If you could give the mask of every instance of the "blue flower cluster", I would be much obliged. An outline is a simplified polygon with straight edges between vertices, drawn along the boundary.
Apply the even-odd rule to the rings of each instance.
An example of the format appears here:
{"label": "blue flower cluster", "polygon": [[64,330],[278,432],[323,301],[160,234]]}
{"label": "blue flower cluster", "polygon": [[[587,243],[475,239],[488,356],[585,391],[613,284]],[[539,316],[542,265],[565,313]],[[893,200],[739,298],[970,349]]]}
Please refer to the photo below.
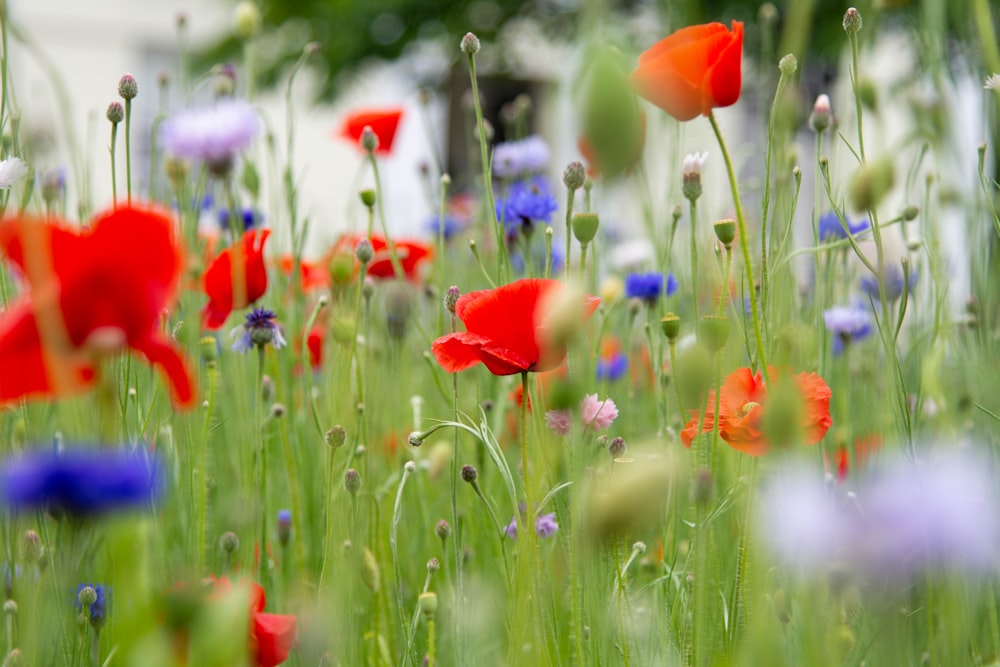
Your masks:
{"label": "blue flower cluster", "polygon": [[521,226],[535,222],[549,222],[552,215],[558,208],[558,204],[551,192],[551,188],[546,179],[540,176],[534,178],[518,181],[511,185],[506,197],[499,199],[496,204],[496,213],[498,222],[502,222],[508,235],[514,235]]}
{"label": "blue flower cluster", "polygon": [[633,273],[626,276],[625,281],[625,293],[628,298],[638,298],[648,302],[654,302],[664,295],[669,296],[675,293],[679,286],[677,281],[672,273],[664,274],[656,272],[648,273]]}
{"label": "blue flower cluster", "polygon": [[[885,283],[886,298],[892,303],[901,297],[905,284],[910,292],[915,288],[919,277],[915,270],[910,271],[908,279],[904,279],[904,274],[900,266],[895,264],[888,264],[883,268],[882,277]],[[879,281],[876,275],[866,274],[860,280],[860,287],[863,292],[874,300],[878,300],[880,296]]]}
{"label": "blue flower cluster", "polygon": [[857,306],[851,307],[838,306],[824,311],[824,320],[826,328],[835,335],[832,344],[832,352],[836,356],[842,353],[847,344],[864,338],[870,335],[872,331],[871,317],[866,309]]}
{"label": "blue flower cluster", "polygon": [[[822,216],[818,222],[818,234],[821,242],[825,242],[841,240],[847,238],[847,234],[836,212],[831,211]],[[863,231],[870,229],[870,221],[865,219],[852,223],[848,217],[846,221],[850,234],[853,236]]]}

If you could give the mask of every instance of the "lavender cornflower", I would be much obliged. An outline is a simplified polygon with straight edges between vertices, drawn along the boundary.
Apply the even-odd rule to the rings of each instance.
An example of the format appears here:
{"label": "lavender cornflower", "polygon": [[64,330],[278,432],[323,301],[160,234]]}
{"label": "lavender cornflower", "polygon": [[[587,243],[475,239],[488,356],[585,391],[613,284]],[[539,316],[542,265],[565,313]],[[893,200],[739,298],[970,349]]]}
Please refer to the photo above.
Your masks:
{"label": "lavender cornflower", "polygon": [[183,112],[165,121],[160,128],[160,141],[166,152],[174,157],[205,162],[211,172],[219,176],[227,174],[230,170],[237,154],[250,146],[260,132],[262,125],[258,114],[250,104],[241,100],[223,99],[211,107]]}
{"label": "lavender cornflower", "polygon": [[[908,289],[911,293],[917,283],[918,277],[916,270],[911,270],[908,279],[904,281],[904,275],[902,269],[897,264],[888,264],[883,267],[882,277],[885,282],[886,298],[892,303],[901,297],[904,287],[904,282],[908,284]],[[865,274],[860,280],[860,287],[863,292],[874,300],[880,299],[879,278],[871,274]]]}
{"label": "lavender cornflower", "polygon": [[628,369],[628,357],[624,352],[618,351],[605,356],[603,354],[598,360],[596,366],[596,379],[601,380],[614,381],[624,376]]}
{"label": "lavender cornflower", "polygon": [[[555,533],[559,527],[555,519],[555,512],[538,516],[535,520],[535,531],[537,536],[544,538],[549,537]],[[516,540],[518,536],[517,522],[515,516],[504,529],[504,533],[512,539]],[[525,512],[525,508],[522,504],[518,507],[523,520]]]}
{"label": "lavender cornflower", "polygon": [[542,177],[538,176],[532,179],[515,182],[511,187],[506,197],[499,200],[496,205],[497,220],[503,222],[508,235],[512,235],[517,232],[520,226],[529,227],[535,222],[548,222],[553,214],[559,207],[547,181]]}
{"label": "lavender cornflower", "polygon": [[4,190],[8,189],[27,175],[29,170],[27,165],[24,161],[17,157],[13,157],[0,161],[0,190]]}
{"label": "lavender cornflower", "polygon": [[678,283],[673,274],[669,273],[665,276],[661,273],[651,272],[649,273],[633,273],[626,276],[625,281],[625,293],[628,298],[638,298],[650,304],[654,303],[664,294],[668,297],[678,290]]}
{"label": "lavender cornflower", "polygon": [[502,178],[514,178],[522,175],[541,172],[547,168],[550,157],[549,148],[543,139],[538,135],[534,135],[521,140],[501,143],[495,146],[492,163],[495,176]]}
{"label": "lavender cornflower", "polygon": [[[818,234],[821,242],[828,242],[846,239],[847,235],[836,213],[832,211],[822,216],[818,223]],[[852,236],[870,229],[870,221],[865,219],[852,223],[848,217],[846,220],[849,231]]]}
{"label": "lavender cornflower", "polygon": [[870,315],[865,308],[837,306],[824,311],[824,320],[826,328],[835,335],[832,345],[832,349],[834,356],[841,354],[847,345],[852,342],[867,337],[872,331]]}
{"label": "lavender cornflower", "polygon": [[49,451],[31,451],[6,460],[0,467],[0,501],[12,510],[46,510],[56,515],[64,513],[79,518],[100,515],[114,510],[146,506],[158,498],[161,486],[157,459],[145,456],[139,449],[134,453],[121,450],[99,449],[69,449],[61,452]]}
{"label": "lavender cornflower", "polygon": [[272,310],[256,308],[246,315],[246,321],[242,326],[234,328],[231,332],[231,336],[236,337],[242,328],[242,335],[230,346],[233,351],[245,353],[254,347],[262,347],[270,343],[276,350],[284,347],[286,343],[276,322],[276,315]]}

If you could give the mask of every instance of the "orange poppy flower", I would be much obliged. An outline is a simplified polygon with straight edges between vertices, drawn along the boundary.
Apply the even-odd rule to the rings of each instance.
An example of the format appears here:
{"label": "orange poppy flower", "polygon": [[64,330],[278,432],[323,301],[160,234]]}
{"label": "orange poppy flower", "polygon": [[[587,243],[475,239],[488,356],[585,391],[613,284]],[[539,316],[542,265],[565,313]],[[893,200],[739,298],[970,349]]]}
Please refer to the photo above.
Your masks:
{"label": "orange poppy flower", "polygon": [[210,299],[203,311],[203,327],[212,330],[220,328],[233,310],[247,307],[261,297],[267,291],[268,279],[263,254],[265,244],[270,234],[270,229],[248,230],[239,242],[222,251],[208,266],[203,277],[203,289]]}
{"label": "orange poppy flower", "polygon": [[[767,402],[767,391],[760,373],[752,374],[749,368],[741,368],[729,375],[722,386],[719,401],[719,426],[721,438],[735,449],[752,456],[765,454],[769,446],[761,426]],[[803,401],[802,422],[803,435],[807,444],[816,444],[823,438],[832,423],[829,411],[831,391],[822,378],[814,373],[799,373],[795,377]],[[693,416],[681,433],[682,443],[688,448],[699,432],[709,432],[713,429],[715,397],[715,391],[710,391],[706,403],[708,407],[703,416],[697,411],[692,411]],[[780,372],[769,367],[771,378],[776,380]]]}
{"label": "orange poppy flower", "polygon": [[13,218],[0,222],[0,251],[24,276],[31,291],[12,302],[0,314],[0,403],[31,396],[59,396],[80,393],[93,383],[99,356],[128,347],[165,372],[175,402],[189,408],[196,398],[189,365],[159,327],[163,312],[175,300],[183,267],[183,251],[174,232],[173,222],[165,214],[136,206],[122,206],[97,217],[88,229],[81,232],[58,221]]}
{"label": "orange poppy flower", "polygon": [[[417,240],[402,239],[392,242],[405,278],[412,282],[419,282],[422,266],[434,258],[434,247]],[[369,238],[374,252],[373,259],[368,263],[367,275],[376,278],[386,279],[395,278],[395,273],[388,242],[385,237],[374,234]],[[343,235],[334,246],[332,254],[353,254],[356,244],[366,235],[360,234]]]}
{"label": "orange poppy flower", "polygon": [[[561,289],[560,281],[545,279],[522,279],[495,289],[478,291],[461,296],[456,305],[456,315],[466,326],[466,331],[444,335],[433,342],[432,350],[439,364],[448,372],[459,372],[482,362],[494,375],[509,375],[524,372],[542,372],[556,368],[561,364],[565,355],[565,349],[547,345],[541,333],[544,323],[540,305],[554,290]],[[592,315],[601,301],[596,297],[585,295],[581,305],[581,324]]]}
{"label": "orange poppy flower", "polygon": [[393,108],[381,110],[361,110],[348,115],[344,120],[339,133],[341,137],[352,141],[359,146],[364,127],[371,127],[378,139],[378,144],[374,152],[381,155],[390,154],[396,133],[403,114],[403,108]]}
{"label": "orange poppy flower", "polygon": [[730,106],[738,100],[741,90],[741,64],[743,40],[743,22],[733,21],[731,31],[720,23],[693,26],[681,29],[657,43],[641,54],[632,78],[639,94],[680,121],[691,120],[700,114],[708,116],[712,108]]}

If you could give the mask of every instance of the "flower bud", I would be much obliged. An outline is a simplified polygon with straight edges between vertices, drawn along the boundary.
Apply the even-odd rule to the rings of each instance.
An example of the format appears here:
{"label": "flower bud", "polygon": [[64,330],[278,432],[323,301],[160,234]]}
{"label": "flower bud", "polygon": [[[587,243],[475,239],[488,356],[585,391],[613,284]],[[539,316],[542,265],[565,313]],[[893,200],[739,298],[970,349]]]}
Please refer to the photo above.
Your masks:
{"label": "flower bud", "polygon": [[779,63],[779,69],[782,75],[787,76],[793,75],[797,70],[798,65],[795,55],[790,53],[782,57]]}
{"label": "flower bud", "polygon": [[12,599],[9,599],[4,602],[3,609],[5,615],[12,616],[16,616],[18,610],[18,606],[16,601]]}
{"label": "flower bud", "polygon": [[207,336],[200,339],[199,344],[199,348],[202,361],[210,368],[214,368],[218,357],[218,341],[213,337]]}
{"label": "flower bud", "polygon": [[675,341],[679,333],[681,322],[679,316],[669,311],[660,321],[662,333],[672,342]]}
{"label": "flower bud", "polygon": [[118,85],[118,92],[121,97],[126,100],[134,99],[138,93],[137,83],[133,75],[126,73],[120,79]]}
{"label": "flower bud", "polygon": [[861,30],[863,22],[860,14],[856,8],[850,6],[847,10],[843,18],[842,26],[845,32],[850,36],[856,35]]}
{"label": "flower bud", "polygon": [[275,403],[271,405],[270,414],[270,419],[279,419],[283,417],[286,413],[287,409],[284,404],[280,403]]}
{"label": "flower bud", "polygon": [[234,30],[236,35],[241,39],[246,40],[252,38],[260,31],[262,24],[262,17],[260,12],[256,5],[249,0],[244,0],[237,5],[234,11]]}
{"label": "flower bud", "polygon": [[461,39],[460,46],[462,52],[470,56],[478,53],[481,47],[480,41],[474,33],[469,32]]}
{"label": "flower bud", "polygon": [[124,118],[124,108],[120,102],[115,101],[110,103],[107,109],[106,114],[107,119],[114,125],[120,123]]}
{"label": "flower bud", "polygon": [[223,551],[224,551],[228,554],[235,552],[239,547],[239,540],[237,535],[234,532],[228,531],[221,535],[219,544]]}
{"label": "flower bud", "polygon": [[610,441],[608,445],[608,450],[610,457],[614,460],[622,458],[628,449],[625,440],[620,437],[616,437]]}
{"label": "flower bud", "polygon": [[472,484],[472,483],[476,482],[478,475],[477,469],[471,464],[462,465],[461,472],[461,477],[464,482]]}
{"label": "flower bud", "polygon": [[447,311],[454,315],[456,312],[456,306],[461,294],[457,286],[450,286],[448,289],[444,298],[444,306]]}
{"label": "flower bud", "polygon": [[97,594],[95,589],[90,586],[83,586],[78,593],[77,598],[80,604],[85,608],[87,608],[94,604],[97,600]]}
{"label": "flower bud", "polygon": [[292,524],[292,516],[290,510],[279,510],[277,517],[277,536],[279,544],[283,547],[287,545],[290,540]]}
{"label": "flower bud", "polygon": [[3,667],[21,667],[25,664],[22,652],[19,648],[12,648],[4,659],[3,664],[2,662]]}
{"label": "flower bud", "polygon": [[821,133],[830,127],[832,120],[832,114],[829,96],[825,94],[821,94],[817,98],[815,102],[809,118],[809,125],[816,133]]}
{"label": "flower bud", "polygon": [[907,222],[914,220],[918,216],[919,212],[918,206],[910,205],[905,207],[902,213],[902,219]]}
{"label": "flower bud", "polygon": [[44,549],[40,536],[36,531],[30,529],[25,532],[22,544],[22,556],[25,561],[31,564],[37,563],[42,556]]}
{"label": "flower bud", "polygon": [[714,228],[715,233],[719,241],[728,248],[734,242],[737,226],[736,220],[730,219],[723,219],[715,223]]}
{"label": "flower bud", "polygon": [[349,468],[345,473],[344,482],[344,487],[348,493],[354,496],[358,493],[362,485],[362,481],[357,470],[353,468]]}
{"label": "flower bud", "polygon": [[372,189],[365,189],[360,191],[359,195],[363,205],[370,209],[375,205],[376,201],[376,192]]}
{"label": "flower bud", "polygon": [[[270,376],[266,374],[262,376],[260,389],[261,397],[264,402],[269,402],[274,395],[275,389],[274,381]],[[252,335],[250,340],[253,340]]]}
{"label": "flower bud", "polygon": [[417,467],[415,462],[409,459],[404,465],[404,469],[405,473],[409,474],[413,474],[416,470]]}
{"label": "flower bud", "polygon": [[361,133],[360,142],[362,149],[368,153],[373,153],[378,148],[379,142],[378,136],[370,126],[365,126]]}
{"label": "flower bud", "polygon": [[438,603],[437,595],[432,591],[422,592],[418,597],[418,606],[420,610],[428,620],[433,620],[436,614]]}
{"label": "flower bud", "polygon": [[580,161],[573,161],[568,164],[563,173],[563,183],[568,189],[574,191],[580,189],[584,185],[586,178],[585,166]]}
{"label": "flower bud", "polygon": [[426,567],[429,574],[433,574],[440,570],[440,561],[436,557],[432,557],[432,558],[428,560]]}
{"label": "flower bud", "polygon": [[362,264],[368,264],[374,257],[374,251],[371,242],[366,238],[362,238],[357,243],[354,251],[356,260]]}
{"label": "flower bud", "polygon": [[848,188],[848,198],[855,211],[866,211],[875,209],[881,201],[893,186],[895,181],[895,173],[892,161],[886,157],[876,161],[863,164],[854,174]]}
{"label": "flower bud", "polygon": [[438,538],[443,541],[449,537],[451,533],[451,528],[447,521],[442,519],[436,524],[435,532]]}
{"label": "flower bud", "polygon": [[698,328],[698,339],[709,351],[714,353],[721,351],[727,342],[730,328],[729,320],[724,316],[709,315],[702,318]]}
{"label": "flower bud", "polygon": [[335,449],[343,446],[346,440],[346,431],[341,425],[337,424],[327,430],[324,437],[326,444],[330,447]]}
{"label": "flower bud", "polygon": [[578,213],[573,215],[572,222],[572,228],[574,236],[580,244],[588,244],[595,238],[599,225],[599,218],[597,214],[593,213]]}

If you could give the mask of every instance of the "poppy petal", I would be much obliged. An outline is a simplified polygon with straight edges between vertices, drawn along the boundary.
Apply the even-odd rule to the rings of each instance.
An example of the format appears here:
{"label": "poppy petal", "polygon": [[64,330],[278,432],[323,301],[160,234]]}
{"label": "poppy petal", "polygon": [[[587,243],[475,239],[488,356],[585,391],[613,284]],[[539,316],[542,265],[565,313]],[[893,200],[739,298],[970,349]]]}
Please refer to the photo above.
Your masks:
{"label": "poppy petal", "polygon": [[488,339],[469,332],[458,332],[438,338],[432,345],[432,352],[439,364],[445,371],[453,373],[465,370],[481,362],[480,351],[484,343],[488,342]]}
{"label": "poppy petal", "polygon": [[195,396],[192,374],[186,361],[172,345],[158,336],[154,335],[132,343],[132,348],[143,355],[152,365],[161,367],[169,383],[173,400],[181,407],[193,407]]}
{"label": "poppy petal", "polygon": [[274,667],[285,661],[294,645],[297,634],[297,616],[263,613],[255,613],[253,617],[254,635],[257,644],[256,659],[258,667]]}

